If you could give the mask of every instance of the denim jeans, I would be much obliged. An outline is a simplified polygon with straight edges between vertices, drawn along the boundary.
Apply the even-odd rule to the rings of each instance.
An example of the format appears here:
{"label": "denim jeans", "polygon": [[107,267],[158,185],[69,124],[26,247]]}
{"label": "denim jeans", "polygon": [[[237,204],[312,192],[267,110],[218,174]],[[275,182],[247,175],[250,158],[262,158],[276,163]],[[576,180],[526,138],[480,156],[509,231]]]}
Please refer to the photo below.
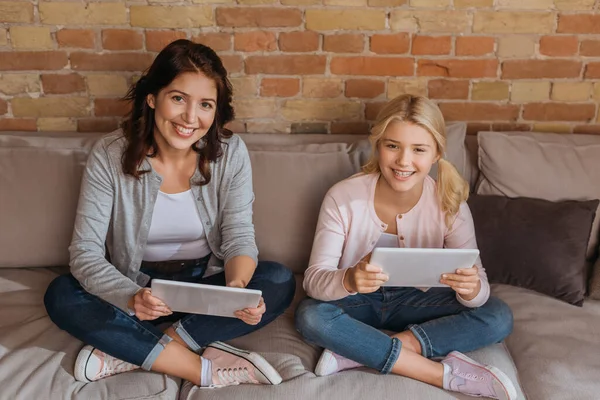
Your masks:
{"label": "denim jeans", "polygon": [[[226,341],[255,331],[268,324],[285,311],[293,299],[295,290],[295,281],[292,273],[282,265],[274,262],[259,262],[247,288],[261,290],[266,306],[266,311],[258,325],[248,325],[240,319],[196,314],[176,313],[150,321],[142,321],[97,297],[85,291],[77,280],[70,274],[59,276],[52,281],[47,290],[44,299],[46,309],[51,319],[57,326],[83,342],[93,346],[110,355],[149,370],[160,353],[172,339],[161,331],[157,326],[166,322],[175,322],[173,328],[193,351],[197,351],[214,341]],[[141,270],[154,279],[165,279],[214,285],[225,286],[225,276],[223,272],[202,279],[209,257],[205,257],[201,263],[172,274],[162,274],[142,266]]]}
{"label": "denim jeans", "polygon": [[449,288],[432,288],[425,292],[415,288],[395,287],[383,287],[374,293],[350,295],[338,301],[324,302],[309,298],[303,300],[296,311],[296,327],[303,337],[309,342],[330,350],[340,355],[386,374],[390,372],[399,356],[402,344],[399,339],[391,337],[379,330],[387,330],[395,333],[410,330],[420,343],[423,357],[433,358],[445,356],[452,351],[468,352],[501,341],[512,332],[513,320],[511,309],[502,301],[492,296],[483,306],[476,308],[468,308],[457,301],[455,292]]}

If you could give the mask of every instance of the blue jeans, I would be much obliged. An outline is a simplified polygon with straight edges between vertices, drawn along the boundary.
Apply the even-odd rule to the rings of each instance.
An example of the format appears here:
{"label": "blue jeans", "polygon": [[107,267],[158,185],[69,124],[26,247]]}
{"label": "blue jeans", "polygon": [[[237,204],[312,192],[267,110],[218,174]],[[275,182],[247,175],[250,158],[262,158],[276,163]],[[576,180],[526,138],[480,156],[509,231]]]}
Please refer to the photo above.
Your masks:
{"label": "blue jeans", "polygon": [[[150,321],[141,321],[109,303],[85,291],[77,280],[70,274],[60,276],[53,280],[47,289],[44,299],[46,309],[51,319],[57,326],[83,342],[93,346],[110,355],[149,370],[160,353],[172,339],[161,331],[157,325],[167,322],[175,322],[173,328],[193,351],[197,351],[214,341],[225,341],[251,333],[270,323],[288,308],[294,296],[295,282],[293,274],[282,265],[274,262],[259,262],[247,288],[261,290],[266,306],[266,311],[258,325],[248,325],[240,319],[196,314],[176,313]],[[202,279],[207,266],[208,256],[199,265],[186,268],[174,274],[162,274],[142,266],[141,270],[154,279],[165,279],[214,285],[225,286],[225,276],[224,272]]]}
{"label": "blue jeans", "polygon": [[296,327],[303,337],[309,342],[330,350],[340,355],[386,374],[390,372],[399,356],[402,344],[399,339],[390,337],[379,330],[388,330],[396,333],[410,330],[420,343],[423,357],[431,358],[444,356],[453,351],[468,352],[501,341],[512,332],[513,318],[510,308],[501,300],[491,296],[483,306],[476,308],[468,308],[457,301],[455,292],[449,288],[432,288],[425,292],[415,288],[395,287],[383,287],[374,293],[350,295],[338,301],[324,302],[309,298],[303,300],[296,311]]}

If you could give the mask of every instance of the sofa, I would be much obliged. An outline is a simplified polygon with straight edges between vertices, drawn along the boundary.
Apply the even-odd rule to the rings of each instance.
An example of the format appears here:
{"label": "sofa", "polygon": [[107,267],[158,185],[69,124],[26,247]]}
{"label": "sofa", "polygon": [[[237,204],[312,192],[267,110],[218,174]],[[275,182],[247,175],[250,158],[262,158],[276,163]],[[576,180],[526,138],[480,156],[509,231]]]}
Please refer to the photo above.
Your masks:
{"label": "sofa", "polygon": [[[46,315],[42,299],[49,282],[59,274],[68,271],[68,251],[82,171],[88,153],[100,134],[58,132],[44,133],[7,132],[0,134],[0,400],[41,399],[177,399],[182,382],[174,377],[138,370],[86,384],[74,380],[73,363],[83,344],[55,326]],[[302,274],[307,266],[321,200],[332,184],[357,172],[369,155],[370,147],[364,136],[305,134],[299,135],[243,134],[251,156],[255,194],[254,219],[260,258],[282,262],[297,275],[297,292],[292,306],[274,322],[258,331],[231,341],[232,345],[261,353],[281,372],[284,382],[277,386],[243,385],[213,390],[193,388],[186,399],[362,399],[366,398],[435,400],[471,398],[398,376],[382,376],[363,367],[326,377],[316,377],[313,372],[321,350],[303,341],[293,325],[294,308],[303,297]],[[598,220],[597,216],[586,249],[584,273],[586,289],[583,304],[575,305],[554,296],[534,290],[535,278],[516,284],[492,282],[492,293],[506,302],[514,312],[514,331],[505,341],[471,353],[473,359],[500,367],[517,385],[519,399],[544,400],[600,400],[600,302],[599,298],[600,260],[595,266],[598,250]],[[588,162],[595,163],[600,172],[600,135],[559,135],[524,132],[481,132],[477,135],[466,135],[466,123],[448,124],[448,143],[447,156],[469,183],[474,195],[539,198],[548,201],[595,199],[600,186],[597,172],[590,170],[580,178],[591,180],[590,190],[572,195],[563,189],[575,179],[564,172],[562,182],[554,175],[551,185],[539,186],[545,179],[535,174],[536,184],[524,184],[516,188],[506,187],[516,180],[511,176],[508,184],[496,182],[508,168],[501,161],[512,163],[521,145],[495,143],[496,138],[520,138],[538,149],[538,153],[531,151],[526,156],[556,166],[543,153],[548,146],[557,145],[565,147],[558,154],[581,149],[596,149],[596,158],[587,154]],[[582,168],[583,160],[571,157],[572,168]],[[493,158],[494,148],[507,157]],[[534,173],[520,170],[519,179]],[[562,170],[570,167],[559,163]]]}

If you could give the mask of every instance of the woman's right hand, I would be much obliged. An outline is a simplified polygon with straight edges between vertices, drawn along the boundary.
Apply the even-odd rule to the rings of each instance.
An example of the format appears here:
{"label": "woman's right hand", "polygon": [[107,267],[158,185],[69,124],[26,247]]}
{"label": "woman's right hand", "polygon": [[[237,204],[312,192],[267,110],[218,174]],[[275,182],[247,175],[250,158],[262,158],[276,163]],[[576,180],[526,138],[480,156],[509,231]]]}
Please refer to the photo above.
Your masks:
{"label": "woman's right hand", "polygon": [[383,272],[381,268],[368,263],[367,261],[361,260],[358,264],[353,267],[347,269],[346,273],[344,275],[343,283],[347,291],[361,293],[372,293],[379,289],[381,285],[389,279],[388,275]]}
{"label": "woman's right hand", "polygon": [[135,312],[136,317],[140,320],[153,320],[163,316],[167,316],[172,314],[172,311],[159,299],[151,295],[151,289],[147,288],[143,288],[136,293],[129,301],[128,306],[131,310]]}

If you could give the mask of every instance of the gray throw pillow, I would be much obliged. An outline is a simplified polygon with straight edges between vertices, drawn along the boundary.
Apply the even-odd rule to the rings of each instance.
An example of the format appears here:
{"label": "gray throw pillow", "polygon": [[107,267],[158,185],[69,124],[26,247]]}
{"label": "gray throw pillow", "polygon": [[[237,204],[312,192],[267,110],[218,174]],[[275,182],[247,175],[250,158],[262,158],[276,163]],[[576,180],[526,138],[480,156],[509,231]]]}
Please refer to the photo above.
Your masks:
{"label": "gray throw pillow", "polygon": [[553,202],[545,200],[526,198],[512,198],[490,195],[473,195],[467,200],[473,216],[477,241],[483,265],[486,270],[490,283],[499,283],[522,287],[539,292],[578,306],[582,305],[585,297],[587,272],[586,263],[586,249],[599,200]]}

